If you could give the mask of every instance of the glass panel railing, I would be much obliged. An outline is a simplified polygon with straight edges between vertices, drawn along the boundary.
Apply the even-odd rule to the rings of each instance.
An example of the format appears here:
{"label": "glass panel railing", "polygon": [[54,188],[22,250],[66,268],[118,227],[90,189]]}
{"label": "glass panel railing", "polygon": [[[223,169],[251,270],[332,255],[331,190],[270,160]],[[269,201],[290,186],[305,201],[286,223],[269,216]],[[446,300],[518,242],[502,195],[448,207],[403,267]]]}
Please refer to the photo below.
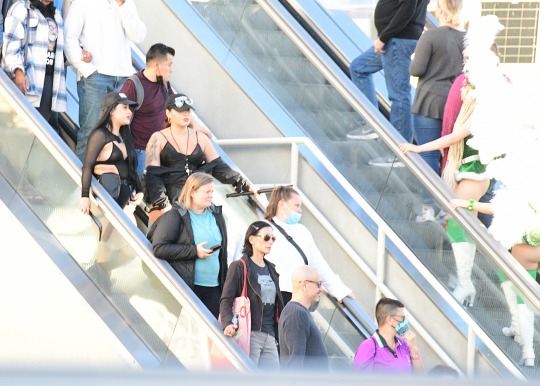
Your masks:
{"label": "glass panel railing", "polygon": [[[4,96],[0,94],[0,172],[7,181],[108,299],[125,321],[163,366],[183,366],[188,369],[201,370],[232,368],[243,368],[242,360],[230,353],[231,349],[222,337],[216,321],[212,322],[210,312],[194,310],[205,308],[189,291],[183,294],[172,292],[168,284],[157,276],[155,264],[146,250],[136,243],[116,225],[118,217],[107,215],[103,208],[114,208],[114,202],[102,192],[97,192],[99,205],[93,203],[91,209],[95,218],[82,215],[78,209],[80,189],[72,174],[62,166],[31,128],[37,120],[18,113],[20,106],[15,110]],[[28,105],[29,114],[38,114]],[[127,217],[121,214],[120,221],[128,221]],[[240,358],[248,359],[241,354]]]}
{"label": "glass panel railing", "polygon": [[362,332],[345,316],[340,307],[325,294],[321,292],[321,297],[319,305],[316,311],[312,314],[322,334],[324,343],[329,357],[329,365],[331,369],[335,371],[342,370],[347,371],[351,369],[353,359],[356,351],[361,342],[368,337]]}
{"label": "glass panel railing", "polygon": [[[384,122],[374,120],[368,105],[365,111],[352,108],[342,95],[347,95],[352,100],[363,101],[355,87],[346,80],[339,80],[347,91],[338,91],[317,69],[328,66],[316,63],[318,59],[308,60],[298,47],[277,25],[255,1],[210,0],[200,1],[192,0],[191,3],[229,48],[271,93],[349,182],[368,202],[449,291],[453,290],[451,276],[456,276],[455,262],[447,236],[443,218],[438,222],[416,222],[416,216],[421,213],[423,203],[431,200],[440,202],[442,195],[450,196],[437,175],[426,169],[413,171],[403,167],[398,158],[382,167],[370,164],[370,160],[383,155],[394,154],[385,143],[393,140],[378,141],[354,141],[347,139],[346,133],[357,127],[358,115],[378,126],[378,132],[382,126],[400,141],[404,140]],[[519,359],[514,351],[513,341],[501,340],[501,329],[505,323],[499,315],[508,315],[502,294],[497,283],[497,264],[488,246],[479,246],[473,270],[473,279],[478,285],[475,306],[467,310],[507,356],[517,363]],[[419,180],[420,176],[439,190],[434,198]],[[288,23],[284,16],[279,23]],[[525,367],[526,372],[535,371]],[[503,265],[509,265],[508,261],[504,260]],[[536,296],[529,291],[529,296]]]}

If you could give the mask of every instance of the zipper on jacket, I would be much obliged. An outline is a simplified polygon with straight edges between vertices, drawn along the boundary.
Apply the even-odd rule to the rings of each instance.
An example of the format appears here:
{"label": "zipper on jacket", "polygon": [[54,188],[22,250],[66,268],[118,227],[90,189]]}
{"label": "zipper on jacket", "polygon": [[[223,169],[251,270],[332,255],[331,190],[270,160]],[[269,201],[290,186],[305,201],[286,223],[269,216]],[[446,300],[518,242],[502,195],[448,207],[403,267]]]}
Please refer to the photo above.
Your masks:
{"label": "zipper on jacket", "polygon": [[262,305],[261,310],[261,320],[260,318],[261,324],[258,331],[261,332],[262,332],[262,328],[264,312],[264,304],[262,300],[262,296],[260,295],[259,294],[251,284],[249,276],[249,271],[248,274],[247,280],[249,284],[253,291],[257,296],[259,298]]}

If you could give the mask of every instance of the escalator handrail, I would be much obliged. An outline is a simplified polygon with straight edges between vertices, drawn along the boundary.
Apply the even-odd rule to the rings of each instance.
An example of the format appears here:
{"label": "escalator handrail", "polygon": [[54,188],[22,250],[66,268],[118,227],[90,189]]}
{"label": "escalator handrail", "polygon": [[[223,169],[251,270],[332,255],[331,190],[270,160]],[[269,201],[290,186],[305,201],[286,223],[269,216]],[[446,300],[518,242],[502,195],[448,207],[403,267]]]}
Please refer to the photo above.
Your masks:
{"label": "escalator handrail", "polygon": [[[251,370],[255,368],[253,363],[241,349],[231,339],[224,336],[222,328],[203,304],[190,290],[168,263],[159,260],[153,255],[148,241],[98,182],[92,177],[92,189],[97,204],[105,216],[130,246],[148,266],[170,292],[172,296],[200,322],[202,327],[231,363],[240,371]],[[81,170],[82,164],[69,147],[65,144],[37,111],[20,92],[6,75],[0,71],[0,86],[7,101],[21,116],[28,118],[27,122],[34,134],[43,144],[77,184],[81,187]]]}
{"label": "escalator handrail", "polygon": [[[383,232],[390,241],[385,242],[400,251],[403,257],[397,256],[398,262],[403,259],[413,266],[421,276],[420,280],[428,281],[421,287],[425,291],[433,290],[437,297],[434,301],[437,305],[441,302],[446,303],[454,315],[462,320],[468,326],[464,331],[466,336],[471,330],[477,337],[489,350],[488,355],[494,355],[499,362],[515,377],[525,379],[520,371],[504,354],[468,313],[454,300],[452,296],[443,286],[427,269],[422,263],[372,207],[368,204],[326,157],[311,139],[304,137],[285,137],[281,138],[258,138],[217,140],[221,146],[265,145],[270,146],[295,144],[304,157],[311,157],[316,159],[322,164],[321,168],[332,175],[335,179],[328,182],[333,186],[338,185],[345,189],[350,198],[358,203],[365,214],[375,223],[377,228],[374,232]],[[376,274],[353,249],[345,239],[341,238],[331,224],[321,224],[335,237],[338,242],[358,265],[371,282],[378,283],[378,279]],[[434,339],[416,320],[411,313],[409,318],[412,324],[416,326],[417,332],[424,340],[429,341],[439,355],[446,358],[447,365],[454,361],[445,354]],[[319,222],[323,221],[314,206],[300,191],[304,205]],[[395,294],[383,283],[379,283],[380,292],[388,297],[396,298]],[[358,311],[360,317],[359,321],[370,320],[364,317],[365,313]],[[354,308],[349,311],[353,314],[357,312]],[[408,274],[415,275],[410,269]],[[458,368],[454,363],[451,367]],[[346,303],[353,303],[351,299]]]}
{"label": "escalator handrail", "polygon": [[404,142],[401,136],[390,124],[385,121],[364,96],[327,56],[325,53],[282,7],[278,0],[256,0],[259,5],[276,24],[297,46],[302,52],[350,105],[356,111],[365,114],[364,118],[374,129],[385,143],[408,167],[415,176],[433,195],[448,214],[458,221],[473,238],[475,242],[488,252],[495,264],[505,273],[518,289],[536,309],[540,311],[540,295],[537,291],[537,284],[516,260],[498,243],[494,243],[492,238],[471,214],[464,211],[454,209],[448,202],[455,196],[435,172],[424,167],[419,154],[409,154],[405,155],[398,149],[398,142]]}

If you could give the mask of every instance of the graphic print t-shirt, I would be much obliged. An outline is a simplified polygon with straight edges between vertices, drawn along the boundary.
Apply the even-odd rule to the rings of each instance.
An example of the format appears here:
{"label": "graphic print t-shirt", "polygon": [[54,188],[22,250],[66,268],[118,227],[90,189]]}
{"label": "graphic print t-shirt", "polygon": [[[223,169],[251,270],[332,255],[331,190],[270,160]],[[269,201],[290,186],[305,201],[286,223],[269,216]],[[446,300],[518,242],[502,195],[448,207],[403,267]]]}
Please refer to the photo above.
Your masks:
{"label": "graphic print t-shirt", "polygon": [[40,6],[39,9],[48,22],[49,31],[48,32],[48,47],[46,61],[46,75],[49,76],[53,75],[54,71],[55,56],[57,40],[58,36],[58,27],[56,22],[54,18],[54,8],[50,6]]}
{"label": "graphic print t-shirt", "polygon": [[256,274],[258,283],[261,289],[261,294],[264,307],[263,315],[262,332],[269,334],[273,336],[275,335],[274,327],[275,311],[276,287],[271,277],[267,266],[261,267],[250,261],[250,267]]}

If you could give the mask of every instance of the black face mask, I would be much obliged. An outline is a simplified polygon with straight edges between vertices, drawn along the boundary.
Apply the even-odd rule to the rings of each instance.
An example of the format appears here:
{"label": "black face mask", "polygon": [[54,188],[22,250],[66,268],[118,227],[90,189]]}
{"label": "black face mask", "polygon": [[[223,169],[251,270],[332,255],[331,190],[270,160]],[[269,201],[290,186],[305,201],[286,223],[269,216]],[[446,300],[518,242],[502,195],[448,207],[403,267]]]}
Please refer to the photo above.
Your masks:
{"label": "black face mask", "polygon": [[156,77],[157,83],[162,84],[164,83],[163,78],[161,75],[157,75]]}

